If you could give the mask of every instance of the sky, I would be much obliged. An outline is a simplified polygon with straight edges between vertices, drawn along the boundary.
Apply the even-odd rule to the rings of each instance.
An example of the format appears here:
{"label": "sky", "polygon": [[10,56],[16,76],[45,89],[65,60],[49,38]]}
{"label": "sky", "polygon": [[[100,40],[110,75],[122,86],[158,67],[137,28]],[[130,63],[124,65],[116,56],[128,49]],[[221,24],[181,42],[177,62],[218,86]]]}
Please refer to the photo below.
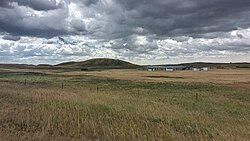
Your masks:
{"label": "sky", "polygon": [[124,60],[139,64],[165,64],[191,62],[250,62],[250,0],[0,0],[0,63],[52,64],[70,61],[81,61],[94,58],[111,58]]}

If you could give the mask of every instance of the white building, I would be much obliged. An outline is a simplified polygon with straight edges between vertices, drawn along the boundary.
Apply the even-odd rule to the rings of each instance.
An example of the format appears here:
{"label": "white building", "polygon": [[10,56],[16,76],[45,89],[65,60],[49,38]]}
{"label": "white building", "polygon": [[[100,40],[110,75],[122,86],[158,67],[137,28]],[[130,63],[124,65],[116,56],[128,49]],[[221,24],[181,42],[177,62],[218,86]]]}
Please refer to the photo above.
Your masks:
{"label": "white building", "polygon": [[204,71],[208,71],[210,69],[207,67],[203,67],[202,70]]}
{"label": "white building", "polygon": [[210,69],[207,67],[204,67],[200,68],[192,68],[193,71],[208,71]]}
{"label": "white building", "polygon": [[174,71],[174,69],[168,68],[166,68],[166,71]]}
{"label": "white building", "polygon": [[192,68],[193,71],[201,71],[201,69],[199,68]]}

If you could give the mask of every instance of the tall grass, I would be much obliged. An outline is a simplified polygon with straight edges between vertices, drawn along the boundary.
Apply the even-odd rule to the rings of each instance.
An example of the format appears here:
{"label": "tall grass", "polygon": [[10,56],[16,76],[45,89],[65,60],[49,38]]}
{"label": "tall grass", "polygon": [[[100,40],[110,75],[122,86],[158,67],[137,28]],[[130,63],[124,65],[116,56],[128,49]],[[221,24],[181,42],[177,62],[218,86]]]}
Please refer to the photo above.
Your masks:
{"label": "tall grass", "polygon": [[[218,86],[210,84],[194,83],[161,83],[137,82],[109,79],[100,77],[82,76],[74,76],[68,77],[52,75],[16,74],[14,78],[5,73],[0,76],[0,140],[151,140],[238,140],[250,140],[250,123],[249,119],[250,115],[250,94],[248,89],[240,89],[223,86]],[[196,94],[199,93],[199,101],[196,102]],[[23,84],[25,79],[27,80],[27,85]],[[61,86],[62,82],[64,86],[62,90]]]}

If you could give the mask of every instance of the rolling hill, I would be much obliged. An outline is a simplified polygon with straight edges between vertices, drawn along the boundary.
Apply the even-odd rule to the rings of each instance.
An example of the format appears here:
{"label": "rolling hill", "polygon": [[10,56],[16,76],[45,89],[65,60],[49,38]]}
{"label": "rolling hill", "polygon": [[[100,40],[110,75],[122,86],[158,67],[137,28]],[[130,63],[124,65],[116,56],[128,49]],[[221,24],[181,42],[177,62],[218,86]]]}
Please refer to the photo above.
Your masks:
{"label": "rolling hill", "polygon": [[[112,69],[135,69],[140,67],[141,66],[117,59],[99,58],[95,58],[97,59],[92,59],[84,61],[78,62],[69,62],[61,63],[56,65],[42,64],[37,65],[19,64],[0,64],[0,68],[21,69],[65,69],[69,70],[74,69],[80,70],[78,69],[87,70],[93,70]],[[193,63],[173,64],[170,65],[183,65],[193,67],[208,67],[212,69],[250,69],[250,63],[245,62],[233,63],[218,63],[200,62],[193,62]]]}
{"label": "rolling hill", "polygon": [[90,69],[134,69],[138,67],[138,65],[134,64],[124,61],[116,59],[98,58],[96,59],[92,59],[80,62],[70,62],[62,63],[54,66],[56,66],[56,67],[73,68]]}

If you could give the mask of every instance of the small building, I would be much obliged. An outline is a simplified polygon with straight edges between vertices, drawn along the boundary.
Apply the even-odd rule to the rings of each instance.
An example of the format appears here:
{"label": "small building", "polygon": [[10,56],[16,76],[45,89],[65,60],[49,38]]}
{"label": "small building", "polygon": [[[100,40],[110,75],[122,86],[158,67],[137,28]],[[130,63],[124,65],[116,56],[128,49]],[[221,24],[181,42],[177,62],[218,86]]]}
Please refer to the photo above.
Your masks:
{"label": "small building", "polygon": [[202,70],[204,71],[208,71],[210,69],[207,67],[203,67]]}
{"label": "small building", "polygon": [[207,67],[204,67],[200,68],[192,68],[193,71],[208,71],[210,69]]}
{"label": "small building", "polygon": [[148,68],[148,71],[154,71],[156,70],[152,68]]}
{"label": "small building", "polygon": [[166,71],[174,71],[174,69],[170,68],[166,68]]}
{"label": "small building", "polygon": [[201,71],[201,68],[192,68],[193,71]]}

